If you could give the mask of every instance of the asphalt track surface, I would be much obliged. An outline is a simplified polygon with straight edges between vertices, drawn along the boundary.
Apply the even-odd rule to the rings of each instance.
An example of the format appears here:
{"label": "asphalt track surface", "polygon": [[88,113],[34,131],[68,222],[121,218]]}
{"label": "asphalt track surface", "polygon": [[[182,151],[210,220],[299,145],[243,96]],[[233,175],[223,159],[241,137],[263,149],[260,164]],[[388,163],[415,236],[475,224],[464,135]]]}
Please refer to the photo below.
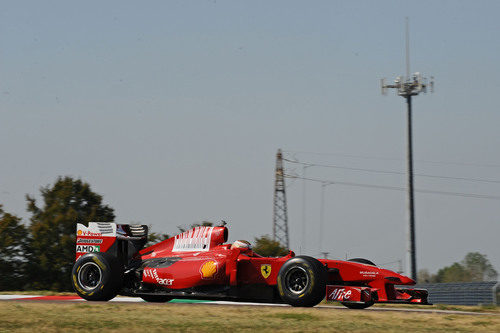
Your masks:
{"label": "asphalt track surface", "polygon": [[[431,313],[438,314],[472,315],[473,316],[498,316],[500,315],[495,313],[445,310],[429,309],[393,308],[384,308],[373,307],[366,309],[357,311],[391,312]],[[88,302],[77,296],[54,296],[20,295],[0,295],[0,301],[15,301],[46,302]],[[274,307],[290,307],[289,305],[283,304],[258,303],[242,302],[218,301],[207,301],[180,299],[174,299],[168,303],[194,304],[209,305],[255,306]],[[149,304],[138,297],[122,297],[118,296],[108,302],[119,303],[137,303],[145,305]],[[330,310],[355,311],[342,306],[326,305],[318,305],[314,309]],[[104,303],[102,302],[94,302],[97,303]]]}

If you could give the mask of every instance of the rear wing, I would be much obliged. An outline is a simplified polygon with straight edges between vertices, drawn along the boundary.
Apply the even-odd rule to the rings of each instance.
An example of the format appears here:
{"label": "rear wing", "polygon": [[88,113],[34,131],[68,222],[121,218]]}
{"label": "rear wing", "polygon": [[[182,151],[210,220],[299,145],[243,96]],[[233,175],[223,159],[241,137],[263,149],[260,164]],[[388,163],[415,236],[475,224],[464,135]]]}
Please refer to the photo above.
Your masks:
{"label": "rear wing", "polygon": [[78,223],[76,233],[76,261],[81,256],[87,253],[96,252],[107,252],[123,260],[123,262],[127,261],[136,253],[143,248],[147,241],[148,229],[147,225],[139,225],[119,224],[104,222],[89,222],[88,226]]}

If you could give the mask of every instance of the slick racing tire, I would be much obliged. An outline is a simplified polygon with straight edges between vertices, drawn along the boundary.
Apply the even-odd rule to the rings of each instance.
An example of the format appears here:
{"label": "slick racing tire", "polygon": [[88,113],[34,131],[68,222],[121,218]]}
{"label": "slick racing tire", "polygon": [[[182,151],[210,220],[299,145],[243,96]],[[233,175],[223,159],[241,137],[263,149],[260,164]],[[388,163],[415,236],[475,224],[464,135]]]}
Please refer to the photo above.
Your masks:
{"label": "slick racing tire", "polygon": [[350,309],[364,309],[369,307],[373,305],[374,303],[372,300],[371,302],[359,303],[341,302],[341,304]]}
{"label": "slick racing tire", "polygon": [[164,303],[169,301],[172,300],[172,297],[170,297],[162,295],[143,295],[141,296],[140,296],[144,301],[149,302],[160,303]]}
{"label": "slick racing tire", "polygon": [[281,298],[284,302],[296,307],[311,307],[316,305],[322,301],[325,296],[327,279],[327,272],[325,268],[317,259],[307,256],[297,256],[285,262],[279,271],[277,281],[278,291]]}
{"label": "slick racing tire", "polygon": [[354,258],[347,260],[347,261],[360,263],[369,265],[376,266],[376,264],[371,261],[367,259],[361,258]]}
{"label": "slick racing tire", "polygon": [[86,254],[79,258],[72,268],[72,285],[77,294],[84,299],[91,301],[107,301],[115,297],[121,288],[123,279],[123,270],[117,259],[106,253],[97,252]]}

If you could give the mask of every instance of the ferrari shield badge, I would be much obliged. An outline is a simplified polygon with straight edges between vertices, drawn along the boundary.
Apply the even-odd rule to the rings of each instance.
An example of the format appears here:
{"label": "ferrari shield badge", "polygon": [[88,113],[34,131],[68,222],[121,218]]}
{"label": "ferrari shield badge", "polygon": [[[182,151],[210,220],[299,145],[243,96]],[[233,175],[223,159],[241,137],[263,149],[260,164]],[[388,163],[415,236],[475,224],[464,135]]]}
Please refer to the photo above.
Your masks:
{"label": "ferrari shield badge", "polygon": [[271,272],[271,265],[269,264],[262,264],[261,267],[261,272],[262,276],[266,279],[270,276]]}

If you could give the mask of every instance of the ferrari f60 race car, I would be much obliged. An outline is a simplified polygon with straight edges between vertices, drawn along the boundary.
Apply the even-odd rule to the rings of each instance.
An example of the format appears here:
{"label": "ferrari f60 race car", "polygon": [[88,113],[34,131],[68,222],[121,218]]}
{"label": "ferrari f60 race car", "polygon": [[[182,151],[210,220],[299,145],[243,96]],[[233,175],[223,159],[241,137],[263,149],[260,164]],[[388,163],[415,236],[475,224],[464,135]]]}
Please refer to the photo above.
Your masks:
{"label": "ferrari f60 race car", "polygon": [[313,307],[325,298],[329,301],[339,301],[348,308],[363,309],[377,302],[392,303],[427,304],[427,290],[403,288],[395,285],[414,285],[414,281],[406,276],[378,267],[369,260],[358,258],[345,261],[337,260],[317,259],[307,256],[297,256],[291,251],[284,257],[263,257],[252,251],[250,243],[238,240],[232,244],[225,244],[228,238],[228,230],[225,226],[211,227],[197,227],[143,249],[147,241],[148,226],[93,222],[87,226],[77,224],[76,259],[71,276],[73,288],[82,298],[92,301],[107,301],[118,295],[137,296],[149,302],[166,302],[174,298],[244,301],[275,303],[284,303],[300,307]]}

